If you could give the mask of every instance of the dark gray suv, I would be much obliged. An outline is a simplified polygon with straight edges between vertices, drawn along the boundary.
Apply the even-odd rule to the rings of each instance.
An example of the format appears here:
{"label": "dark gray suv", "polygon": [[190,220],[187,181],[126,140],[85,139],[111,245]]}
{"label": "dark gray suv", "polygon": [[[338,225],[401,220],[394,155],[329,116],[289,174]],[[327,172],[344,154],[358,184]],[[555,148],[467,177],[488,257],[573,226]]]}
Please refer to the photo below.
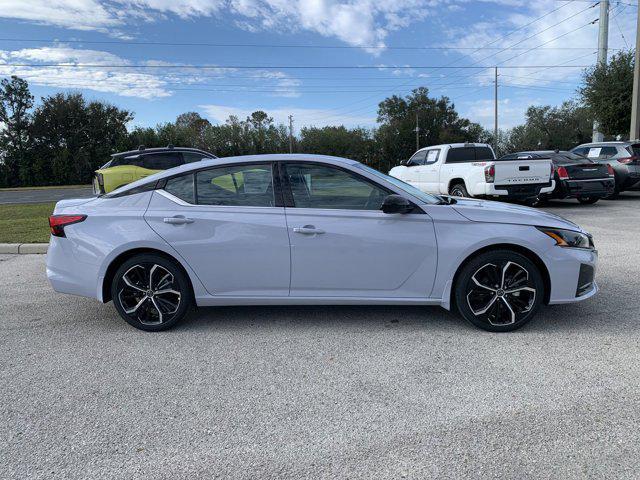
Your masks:
{"label": "dark gray suv", "polygon": [[614,195],[625,190],[640,190],[640,141],[612,141],[610,142],[603,142],[582,144],[572,149],[571,152],[587,157],[595,162],[609,164],[613,168],[615,177],[615,191]]}

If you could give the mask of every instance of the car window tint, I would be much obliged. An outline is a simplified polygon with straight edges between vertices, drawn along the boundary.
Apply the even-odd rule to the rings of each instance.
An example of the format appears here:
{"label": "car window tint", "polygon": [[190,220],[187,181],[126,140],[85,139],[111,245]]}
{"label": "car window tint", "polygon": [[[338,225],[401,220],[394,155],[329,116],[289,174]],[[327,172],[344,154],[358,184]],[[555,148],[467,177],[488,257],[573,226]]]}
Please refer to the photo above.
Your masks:
{"label": "car window tint", "polygon": [[461,147],[457,148],[453,148],[449,149],[446,160],[446,163],[459,163],[470,162],[475,161],[475,148],[471,147]]}
{"label": "car window tint", "polygon": [[357,175],[338,168],[322,165],[300,163],[300,164],[286,164],[286,173],[293,197],[295,207],[302,208],[365,210],[379,210],[385,197],[389,192]]}
{"label": "car window tint", "polygon": [[415,165],[423,165],[426,157],[427,151],[418,151],[410,158],[410,162],[414,164]]}
{"label": "car window tint", "polygon": [[247,164],[224,167],[219,167],[201,171],[196,174],[197,203],[205,205],[238,206],[249,206],[270,207],[275,205],[272,178],[271,165],[263,165]]}
{"label": "car window tint", "polygon": [[162,153],[145,155],[143,159],[142,166],[145,168],[153,170],[164,170],[178,166],[182,164],[182,157],[180,153],[177,152],[173,153]]}
{"label": "car window tint", "polygon": [[182,154],[184,159],[184,163],[190,163],[194,162],[199,161],[205,158],[210,158],[205,155],[200,153],[192,152],[183,152]]}
{"label": "car window tint", "polygon": [[580,147],[572,150],[572,153],[578,154],[579,155],[586,156],[589,150],[589,148],[587,147]]}
{"label": "car window tint", "polygon": [[634,144],[629,146],[628,145],[627,149],[632,155],[636,156],[640,156],[640,144]]}
{"label": "car window tint", "polygon": [[195,203],[194,192],[193,174],[190,174],[172,178],[168,180],[164,188],[164,190],[186,202],[191,203]]}
{"label": "car window tint", "polygon": [[475,147],[475,159],[478,160],[492,160],[494,159],[494,155],[491,149],[487,147]]}

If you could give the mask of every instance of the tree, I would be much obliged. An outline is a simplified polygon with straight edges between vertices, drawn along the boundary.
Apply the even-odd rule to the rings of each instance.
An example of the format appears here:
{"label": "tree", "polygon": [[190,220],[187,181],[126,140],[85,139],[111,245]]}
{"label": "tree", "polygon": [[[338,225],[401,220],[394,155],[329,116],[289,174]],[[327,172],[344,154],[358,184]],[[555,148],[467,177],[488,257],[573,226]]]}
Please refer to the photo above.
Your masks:
{"label": "tree", "polygon": [[429,97],[429,91],[425,86],[413,90],[411,94],[403,98],[395,95],[386,99],[379,104],[377,121],[381,124],[375,135],[380,154],[387,164],[385,168],[390,167],[414,153],[416,145],[415,135],[416,115],[421,131],[419,143],[423,146],[444,143],[471,141],[477,141],[483,130],[481,126],[459,116],[449,98],[443,96],[438,99]]}
{"label": "tree", "polygon": [[2,180],[4,185],[11,186],[18,185],[28,180],[29,172],[30,126],[31,119],[30,110],[32,108],[34,99],[29,90],[28,82],[13,75],[10,79],[3,79],[0,83],[0,133],[0,146],[2,166]]}
{"label": "tree", "polygon": [[121,149],[127,142],[126,124],[132,119],[130,112],[102,102],[91,102],[87,104],[81,93],[66,94],[61,93],[43,99],[33,114],[32,134],[36,161],[33,166],[33,184],[56,184],[89,183],[95,170],[108,160],[109,155]]}
{"label": "tree", "polygon": [[357,128],[349,129],[344,126],[326,126],[321,128],[315,127],[305,127],[300,130],[299,151],[306,153],[312,153],[344,157],[352,159],[375,166],[375,145],[371,131],[364,128]]}
{"label": "tree", "polygon": [[633,81],[634,57],[633,51],[615,53],[608,64],[600,64],[585,71],[583,75],[584,84],[579,90],[582,99],[592,116],[598,121],[600,131],[608,136],[615,136],[620,134],[626,137],[630,125]]}
{"label": "tree", "polygon": [[592,131],[592,121],[587,109],[572,101],[566,101],[560,107],[544,106],[532,106],[527,109],[525,124],[517,126],[509,131],[506,140],[499,142],[504,153],[529,150],[554,149],[567,150],[581,143],[589,142]]}

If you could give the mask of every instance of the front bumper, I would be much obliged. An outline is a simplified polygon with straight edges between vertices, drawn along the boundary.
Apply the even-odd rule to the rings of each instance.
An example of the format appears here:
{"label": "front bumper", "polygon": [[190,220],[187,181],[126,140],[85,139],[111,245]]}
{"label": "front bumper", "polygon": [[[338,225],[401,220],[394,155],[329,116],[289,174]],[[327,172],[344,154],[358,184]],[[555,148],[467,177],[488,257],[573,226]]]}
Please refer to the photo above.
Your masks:
{"label": "front bumper", "polygon": [[[598,288],[595,277],[598,254],[596,250],[592,250],[551,246],[547,252],[547,258],[545,262],[549,271],[551,287],[549,299],[549,304],[558,304],[578,302],[592,297],[598,292]],[[591,272],[585,276],[585,271]]]}

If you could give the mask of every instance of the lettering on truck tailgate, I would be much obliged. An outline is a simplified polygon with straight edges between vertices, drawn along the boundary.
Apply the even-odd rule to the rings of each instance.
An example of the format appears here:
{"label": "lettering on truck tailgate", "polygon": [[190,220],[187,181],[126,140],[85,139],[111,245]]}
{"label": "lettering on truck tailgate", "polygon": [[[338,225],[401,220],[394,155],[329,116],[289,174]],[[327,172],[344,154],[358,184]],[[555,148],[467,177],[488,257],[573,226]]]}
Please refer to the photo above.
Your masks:
{"label": "lettering on truck tailgate", "polygon": [[548,183],[550,178],[551,170],[551,161],[548,159],[534,160],[529,159],[525,160],[501,161],[495,161],[495,177],[494,181],[495,185],[531,184],[536,183]]}

